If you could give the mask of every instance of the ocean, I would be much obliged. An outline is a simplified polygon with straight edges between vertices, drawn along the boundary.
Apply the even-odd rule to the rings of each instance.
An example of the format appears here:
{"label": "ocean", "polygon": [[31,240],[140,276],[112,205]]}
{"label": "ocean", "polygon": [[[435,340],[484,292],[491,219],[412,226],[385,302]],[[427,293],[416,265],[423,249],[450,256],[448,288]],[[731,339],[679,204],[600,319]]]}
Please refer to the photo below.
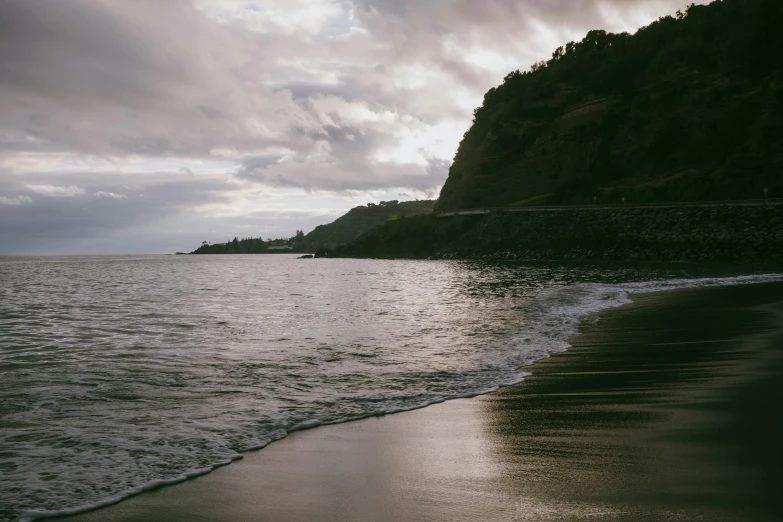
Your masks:
{"label": "ocean", "polygon": [[566,348],[580,321],[593,321],[597,312],[629,302],[628,294],[687,287],[783,280],[780,274],[737,275],[729,269],[675,265],[641,267],[331,259],[301,260],[288,256],[168,256],[0,257],[0,521],[31,520],[98,507],[149,489],[206,473],[300,429],[414,409],[451,399],[482,394],[525,380],[524,366]]}

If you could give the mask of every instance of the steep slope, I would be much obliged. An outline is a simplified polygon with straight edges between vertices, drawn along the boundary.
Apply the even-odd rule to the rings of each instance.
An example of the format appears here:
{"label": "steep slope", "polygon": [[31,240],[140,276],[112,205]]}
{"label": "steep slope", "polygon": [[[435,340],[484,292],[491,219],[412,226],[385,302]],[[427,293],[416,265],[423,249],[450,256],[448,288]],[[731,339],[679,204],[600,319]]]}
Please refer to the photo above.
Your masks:
{"label": "steep slope", "polygon": [[783,197],[783,78],[781,74],[783,42],[783,2],[776,0],[719,0],[708,6],[692,6],[675,17],[664,17],[633,35],[592,31],[581,41],[555,50],[552,60],[534,65],[532,72],[508,74],[501,86],[489,90],[458,150],[435,210],[504,206],[581,203],[680,201],[761,198],[766,187],[770,196]]}

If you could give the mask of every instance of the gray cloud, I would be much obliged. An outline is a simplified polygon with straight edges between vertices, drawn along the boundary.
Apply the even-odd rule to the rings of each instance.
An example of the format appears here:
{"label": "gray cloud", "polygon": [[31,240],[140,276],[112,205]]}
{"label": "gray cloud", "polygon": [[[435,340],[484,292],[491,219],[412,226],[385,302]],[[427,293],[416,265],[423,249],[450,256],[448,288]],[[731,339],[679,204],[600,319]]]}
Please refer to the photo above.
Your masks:
{"label": "gray cloud", "polygon": [[[103,252],[126,253],[138,252],[142,253],[171,252],[174,248],[192,249],[196,239],[205,235],[226,236],[235,232],[221,228],[220,223],[227,220],[209,218],[192,211],[195,206],[231,201],[233,186],[229,181],[218,179],[191,179],[183,177],[176,179],[165,175],[147,174],[142,178],[135,175],[114,175],[108,181],[105,173],[69,173],[68,178],[81,186],[62,187],[50,184],[55,181],[51,175],[36,172],[34,184],[5,186],[2,190],[20,193],[26,204],[17,206],[0,205],[0,243],[3,253],[98,253]],[[129,243],[121,238],[136,230],[135,241]],[[161,248],[160,237],[166,237],[169,246]],[[183,213],[190,214],[189,219],[182,220]],[[259,233],[263,226],[252,231]]]}

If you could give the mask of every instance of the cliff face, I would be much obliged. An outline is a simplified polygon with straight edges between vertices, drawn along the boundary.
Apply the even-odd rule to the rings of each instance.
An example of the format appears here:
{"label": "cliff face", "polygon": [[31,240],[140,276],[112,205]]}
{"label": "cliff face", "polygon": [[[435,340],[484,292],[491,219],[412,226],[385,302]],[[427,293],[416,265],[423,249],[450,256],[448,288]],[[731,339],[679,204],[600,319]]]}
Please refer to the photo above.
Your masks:
{"label": "cliff face", "polygon": [[500,86],[488,92],[458,150],[435,210],[501,206],[617,202],[625,198],[629,203],[762,198],[767,187],[769,196],[783,197],[783,77],[779,53],[783,46],[783,2],[776,0],[723,0],[707,6],[693,6],[676,17],[665,17],[632,35],[592,31],[581,41],[556,50],[551,61],[535,65],[533,73],[511,73]]}

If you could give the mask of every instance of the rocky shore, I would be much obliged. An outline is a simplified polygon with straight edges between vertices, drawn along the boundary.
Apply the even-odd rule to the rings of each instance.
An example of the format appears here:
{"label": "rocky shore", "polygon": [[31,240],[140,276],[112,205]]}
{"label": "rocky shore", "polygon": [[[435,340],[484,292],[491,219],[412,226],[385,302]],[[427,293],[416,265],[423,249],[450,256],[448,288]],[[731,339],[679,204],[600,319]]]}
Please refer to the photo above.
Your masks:
{"label": "rocky shore", "polygon": [[526,260],[577,260],[691,262],[715,261],[726,262],[783,262],[783,206],[726,206],[703,207],[586,209],[569,209],[511,213],[498,212],[489,215],[469,231],[432,257],[444,259],[487,258],[504,258]]}
{"label": "rocky shore", "polygon": [[445,259],[493,259],[616,262],[710,262],[733,263],[783,263],[783,204],[764,206],[723,205],[668,207],[619,207],[542,209],[519,212],[496,212],[481,216],[439,217],[433,214],[388,222],[349,244],[335,250],[333,257]]}

